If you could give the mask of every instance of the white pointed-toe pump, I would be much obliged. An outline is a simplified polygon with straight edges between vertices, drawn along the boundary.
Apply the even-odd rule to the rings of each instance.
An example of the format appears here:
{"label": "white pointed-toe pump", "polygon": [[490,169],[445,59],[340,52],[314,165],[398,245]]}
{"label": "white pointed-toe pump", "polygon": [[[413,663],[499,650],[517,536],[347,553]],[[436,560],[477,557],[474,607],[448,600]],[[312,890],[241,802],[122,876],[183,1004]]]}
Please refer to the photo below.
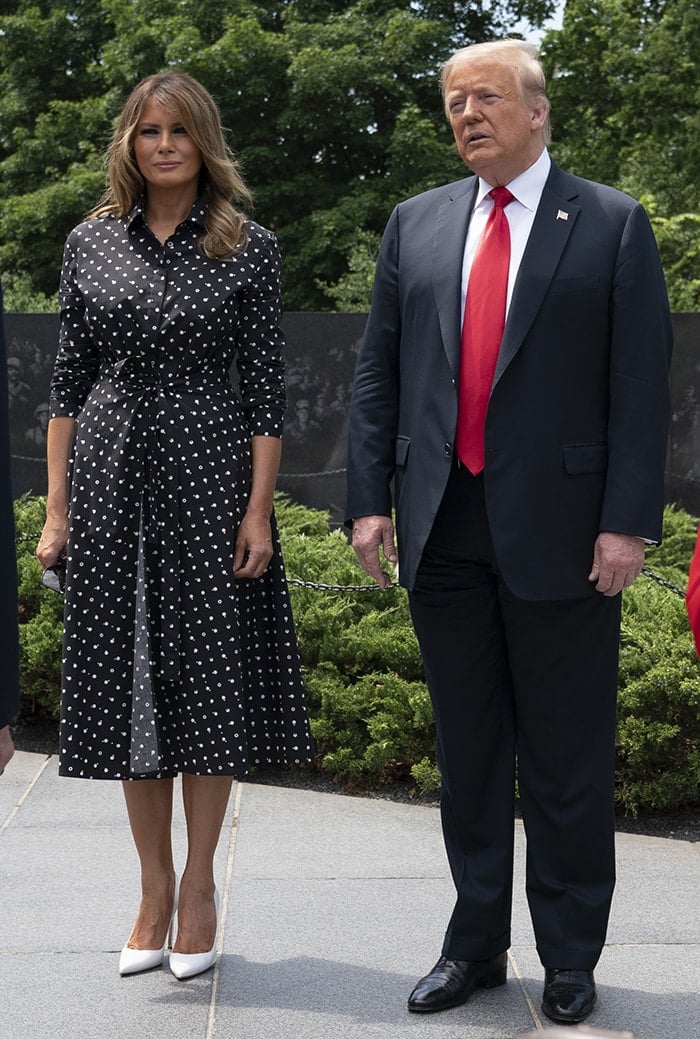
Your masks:
{"label": "white pointed-toe pump", "polygon": [[159,949],[152,950],[148,949],[135,949],[126,945],[122,948],[119,961],[119,974],[123,976],[147,971],[161,965],[164,959],[166,948],[171,946],[179,892],[179,882],[176,880],[173,909],[171,919],[163,946]]}
{"label": "white pointed-toe pump", "polygon": [[211,949],[206,953],[188,954],[171,952],[169,958],[169,966],[172,973],[178,980],[183,980],[200,974],[207,970],[215,964],[217,957],[216,951],[219,916],[220,899],[218,890],[214,890],[214,897],[216,916],[216,928]]}

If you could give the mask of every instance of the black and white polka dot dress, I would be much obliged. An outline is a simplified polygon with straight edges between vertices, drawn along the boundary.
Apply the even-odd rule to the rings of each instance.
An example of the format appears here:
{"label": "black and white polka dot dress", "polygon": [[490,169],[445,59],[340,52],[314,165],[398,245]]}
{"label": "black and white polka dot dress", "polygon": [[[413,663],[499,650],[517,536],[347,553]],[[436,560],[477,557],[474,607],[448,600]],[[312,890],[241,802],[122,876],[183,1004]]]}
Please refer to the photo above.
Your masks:
{"label": "black and white polka dot dress", "polygon": [[[234,536],[246,508],[251,476],[251,435],[280,436],[285,404],[279,256],[274,235],[250,220],[246,225],[249,238],[245,251],[230,261],[209,260],[198,251],[206,207],[201,200],[164,246],[149,232],[140,204],[126,219],[102,218],[81,223],[67,238],[61,282],[61,336],[51,389],[51,415],[76,417],[72,464],[59,765],[60,775],[110,779],[170,777],[182,772],[203,775],[243,775],[250,767],[311,761],[312,751],[297,648],[277,531],[273,522],[274,559],[260,580],[232,580]],[[235,360],[240,391],[235,392],[227,374]]]}

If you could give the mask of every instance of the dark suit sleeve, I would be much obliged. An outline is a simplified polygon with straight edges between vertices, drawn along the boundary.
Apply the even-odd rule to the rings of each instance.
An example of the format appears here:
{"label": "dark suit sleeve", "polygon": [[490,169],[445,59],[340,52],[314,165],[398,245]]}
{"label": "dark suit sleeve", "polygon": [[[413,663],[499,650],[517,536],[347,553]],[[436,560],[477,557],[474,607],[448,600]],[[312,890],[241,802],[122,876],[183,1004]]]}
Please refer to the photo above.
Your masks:
{"label": "dark suit sleeve", "polygon": [[8,724],[17,712],[19,704],[19,668],[17,590],[17,577],[10,465],[10,447],[7,369],[2,312],[2,297],[0,291],[0,573],[2,577],[0,584],[0,664],[2,671],[0,682],[0,728]]}
{"label": "dark suit sleeve", "polygon": [[382,242],[377,262],[370,315],[358,353],[353,385],[349,424],[348,455],[348,487],[346,509],[347,520],[366,515],[392,515],[391,483],[395,468],[395,456],[399,403],[399,347],[401,330],[398,279],[399,217],[397,206],[390,218]]}
{"label": "dark suit sleeve", "polygon": [[668,377],[672,346],[672,332],[669,305],[661,264],[651,226],[642,205],[631,208],[620,242],[611,300],[610,402],[608,432],[608,470],[599,530],[631,534],[657,541],[661,540],[661,520],[664,497],[664,472],[670,407]]}

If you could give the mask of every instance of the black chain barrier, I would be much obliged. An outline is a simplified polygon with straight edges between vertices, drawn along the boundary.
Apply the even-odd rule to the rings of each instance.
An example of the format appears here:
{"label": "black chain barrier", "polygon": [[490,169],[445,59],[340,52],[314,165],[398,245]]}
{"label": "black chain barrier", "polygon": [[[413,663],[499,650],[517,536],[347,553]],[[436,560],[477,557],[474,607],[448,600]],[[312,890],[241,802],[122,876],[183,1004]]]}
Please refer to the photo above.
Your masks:
{"label": "black chain barrier", "polygon": [[278,479],[301,479],[340,475],[344,475],[348,471],[344,468],[336,468],[338,469],[326,470],[315,472],[291,473],[280,472]]}
{"label": "black chain barrier", "polygon": [[654,582],[678,596],[685,598],[686,593],[684,589],[682,589],[655,573],[649,567],[643,567],[641,573]]}
{"label": "black chain barrier", "polygon": [[[357,593],[374,592],[393,589],[400,587],[397,582],[392,582],[383,590],[378,584],[365,584],[349,585],[331,584],[304,580],[292,577],[287,577],[288,584],[301,587],[327,592],[353,592]],[[655,583],[681,598],[685,598],[685,591],[654,572],[649,567],[643,567],[641,573]],[[16,544],[34,541],[38,541],[40,534],[18,535],[15,540]]]}
{"label": "black chain barrier", "polygon": [[375,592],[385,590],[395,589],[401,586],[396,582],[392,582],[384,588],[376,584],[342,585],[336,585],[302,580],[298,578],[288,577],[287,584],[324,591],[343,592]]}
{"label": "black chain barrier", "polygon": [[[280,472],[278,478],[281,479],[296,479],[294,480],[344,475],[347,471],[346,468],[333,469],[314,472],[310,472],[290,473]],[[47,462],[46,458],[41,456],[27,456],[12,454],[12,461],[36,463],[46,466]]]}

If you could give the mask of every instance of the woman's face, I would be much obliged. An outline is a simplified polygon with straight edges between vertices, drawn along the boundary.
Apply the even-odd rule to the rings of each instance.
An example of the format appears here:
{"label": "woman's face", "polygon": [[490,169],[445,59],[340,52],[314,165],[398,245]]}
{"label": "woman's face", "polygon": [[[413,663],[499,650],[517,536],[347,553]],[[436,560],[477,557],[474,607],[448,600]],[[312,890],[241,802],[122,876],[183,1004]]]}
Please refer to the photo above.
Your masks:
{"label": "woman's face", "polygon": [[186,192],[196,196],[202,162],[200,150],[179,121],[168,111],[152,99],[145,104],[135,131],[133,144],[135,161],[144,179],[151,189]]}

